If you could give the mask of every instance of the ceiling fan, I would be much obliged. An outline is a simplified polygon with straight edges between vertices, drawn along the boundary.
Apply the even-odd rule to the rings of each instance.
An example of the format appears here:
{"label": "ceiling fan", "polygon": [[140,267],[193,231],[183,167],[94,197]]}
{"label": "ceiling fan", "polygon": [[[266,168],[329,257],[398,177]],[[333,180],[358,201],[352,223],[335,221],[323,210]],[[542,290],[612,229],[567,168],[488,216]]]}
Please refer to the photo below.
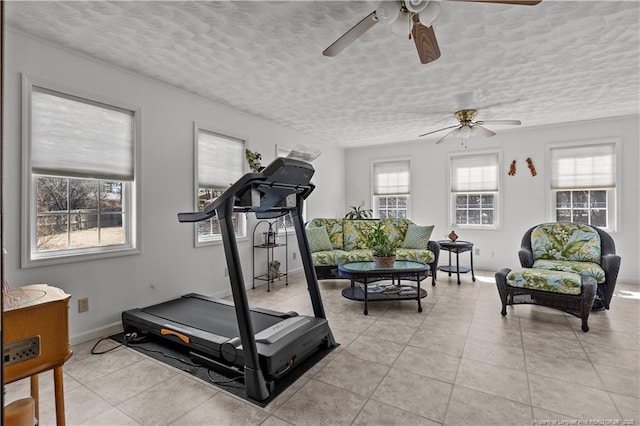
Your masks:
{"label": "ceiling fan", "polygon": [[496,133],[483,126],[486,123],[490,123],[508,125],[521,125],[521,120],[483,120],[473,121],[477,113],[476,109],[463,109],[454,113],[455,118],[459,121],[459,124],[443,128],[420,135],[419,137],[425,136],[445,130],[454,129],[438,140],[436,143],[437,144],[456,137],[462,139],[462,144],[466,149],[466,143],[469,137],[480,135],[486,137],[494,136]]}
{"label": "ceiling fan", "polygon": [[[335,56],[379,22],[392,27],[392,31],[399,35],[408,35],[409,39],[413,38],[416,46],[421,63],[426,64],[440,58],[440,50],[432,26],[433,22],[440,12],[441,8],[440,0],[405,0],[403,1],[382,1],[377,8],[354,26],[323,51],[323,55],[331,57]],[[543,0],[448,0],[453,1],[524,5],[535,6]]]}

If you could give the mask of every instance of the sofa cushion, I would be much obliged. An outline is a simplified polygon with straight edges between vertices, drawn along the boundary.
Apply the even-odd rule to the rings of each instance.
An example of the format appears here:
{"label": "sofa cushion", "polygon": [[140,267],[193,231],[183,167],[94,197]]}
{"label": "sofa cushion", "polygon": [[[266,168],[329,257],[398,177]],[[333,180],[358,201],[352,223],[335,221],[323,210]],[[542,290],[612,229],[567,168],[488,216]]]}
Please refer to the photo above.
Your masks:
{"label": "sofa cushion", "polygon": [[313,218],[307,225],[308,228],[313,227],[323,227],[326,229],[333,248],[336,249],[343,249],[343,219],[321,218]]}
{"label": "sofa cushion", "polygon": [[415,249],[419,249],[426,250],[428,247],[428,243],[430,239],[434,226],[419,226],[411,223],[408,227],[403,243],[402,248]]}
{"label": "sofa cushion", "polygon": [[540,269],[522,268],[510,271],[506,278],[507,284],[513,287],[526,288],[550,292],[576,295],[581,293],[581,279],[580,275],[571,272],[555,271]]}
{"label": "sofa cushion", "polygon": [[435,262],[435,254],[431,250],[411,249],[401,248],[396,249],[396,259],[399,260],[413,261],[420,262],[425,264],[429,264]]}
{"label": "sofa cushion", "polygon": [[377,225],[379,222],[375,220],[345,220],[343,226],[343,234],[344,250],[349,251],[359,249],[370,249],[368,239],[373,226]]}
{"label": "sofa cushion", "polygon": [[385,227],[385,231],[390,237],[391,241],[395,242],[396,247],[402,247],[406,234],[408,228],[413,222],[408,219],[384,219],[380,221]]}
{"label": "sofa cushion", "polygon": [[539,225],[532,230],[531,237],[531,243],[534,260],[540,259],[570,261],[587,262],[600,263],[601,251],[601,243],[599,234],[595,229],[588,225],[572,223],[548,223]]}
{"label": "sofa cushion", "polygon": [[348,252],[348,262],[342,262],[344,263],[355,262],[374,261],[372,249],[356,249]]}
{"label": "sofa cushion", "polygon": [[534,261],[533,268],[538,269],[571,272],[577,273],[582,276],[590,276],[596,279],[597,284],[605,283],[605,272],[599,264],[591,262],[571,261],[561,261],[553,260],[539,259]]}
{"label": "sofa cushion", "polygon": [[306,228],[306,233],[309,244],[310,251],[313,253],[317,252],[328,251],[333,249],[329,236],[325,227],[312,227],[310,228]]}
{"label": "sofa cushion", "polygon": [[326,251],[318,251],[314,253],[311,253],[311,259],[313,260],[313,264],[317,266],[327,266],[340,265],[347,262],[342,262],[337,259],[340,258],[348,258],[347,252],[340,250],[328,250]]}

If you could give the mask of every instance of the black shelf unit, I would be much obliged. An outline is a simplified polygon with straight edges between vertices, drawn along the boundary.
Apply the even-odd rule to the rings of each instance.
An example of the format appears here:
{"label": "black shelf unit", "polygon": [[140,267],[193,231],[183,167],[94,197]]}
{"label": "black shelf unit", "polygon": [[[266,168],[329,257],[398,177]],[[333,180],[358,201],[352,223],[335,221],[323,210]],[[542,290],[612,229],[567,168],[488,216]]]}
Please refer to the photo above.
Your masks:
{"label": "black shelf unit", "polygon": [[[276,278],[280,279],[285,278],[285,285],[288,285],[288,235],[286,225],[283,220],[277,220],[273,221],[265,220],[259,220],[254,227],[252,239],[253,243],[253,251],[252,274],[253,278],[252,289],[255,289],[256,280],[267,282],[267,291],[270,291],[270,284],[274,282]],[[275,260],[276,248],[281,248],[284,247],[285,254],[284,265],[284,272],[280,271],[279,276],[272,275],[270,266],[272,261]],[[267,269],[266,273],[260,274],[256,274],[256,251],[262,251],[266,251],[267,259]],[[278,242],[278,238],[283,236],[279,232],[283,230],[284,238],[284,242]],[[258,232],[261,243],[256,244],[256,236]],[[269,240],[268,237],[263,237],[263,235],[269,235],[273,235],[273,240]]]}

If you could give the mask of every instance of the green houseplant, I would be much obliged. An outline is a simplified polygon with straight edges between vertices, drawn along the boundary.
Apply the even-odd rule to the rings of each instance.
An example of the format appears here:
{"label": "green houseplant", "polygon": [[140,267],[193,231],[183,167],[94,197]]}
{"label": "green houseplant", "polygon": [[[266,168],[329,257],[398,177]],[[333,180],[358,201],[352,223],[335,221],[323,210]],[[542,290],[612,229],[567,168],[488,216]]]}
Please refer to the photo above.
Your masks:
{"label": "green houseplant", "polygon": [[246,148],[245,153],[245,157],[249,166],[253,173],[254,172],[259,172],[262,167],[260,161],[262,157],[260,153],[256,151],[252,151]]}
{"label": "green houseplant", "polygon": [[380,223],[372,225],[369,237],[369,242],[373,253],[374,261],[377,267],[382,268],[388,268],[392,267],[395,260],[396,249],[396,245],[391,239],[389,235],[385,230],[385,224]]}
{"label": "green houseplant", "polygon": [[365,209],[360,206],[351,206],[351,211],[347,212],[344,218],[347,219],[368,219],[372,218],[372,210],[368,209]]}

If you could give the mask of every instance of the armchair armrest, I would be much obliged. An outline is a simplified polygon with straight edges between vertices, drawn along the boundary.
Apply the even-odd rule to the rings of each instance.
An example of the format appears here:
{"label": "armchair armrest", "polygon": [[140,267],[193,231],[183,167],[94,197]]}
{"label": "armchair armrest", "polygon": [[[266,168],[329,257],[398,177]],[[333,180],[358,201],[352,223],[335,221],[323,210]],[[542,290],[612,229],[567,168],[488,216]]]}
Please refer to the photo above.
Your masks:
{"label": "armchair armrest", "polygon": [[531,250],[528,250],[524,248],[520,249],[518,253],[520,261],[522,267],[526,268],[530,268],[532,267],[534,262],[533,253]]}

